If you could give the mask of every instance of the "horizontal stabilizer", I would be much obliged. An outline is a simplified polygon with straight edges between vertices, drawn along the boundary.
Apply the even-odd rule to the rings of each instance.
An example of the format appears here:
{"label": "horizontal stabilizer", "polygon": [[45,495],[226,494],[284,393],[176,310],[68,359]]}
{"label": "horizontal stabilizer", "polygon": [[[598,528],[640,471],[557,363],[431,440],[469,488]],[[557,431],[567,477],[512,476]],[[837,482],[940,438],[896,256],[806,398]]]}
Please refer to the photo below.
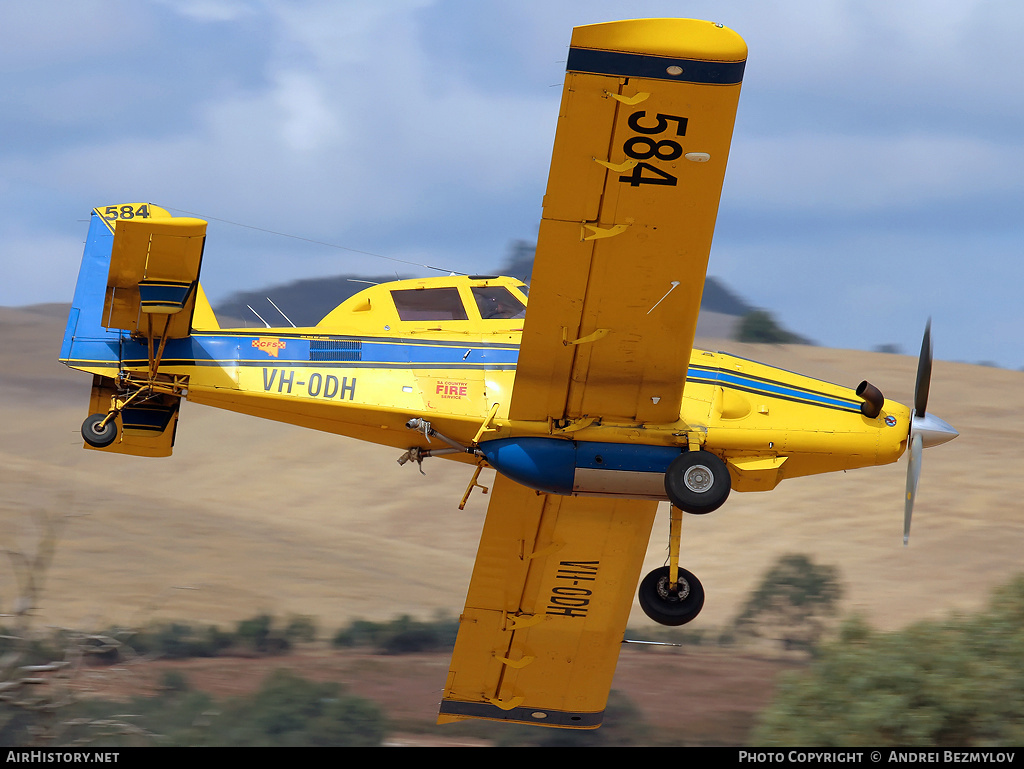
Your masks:
{"label": "horizontal stabilizer", "polygon": [[[153,394],[123,409],[115,416],[117,427],[117,438],[111,445],[101,448],[85,442],[85,448],[107,452],[150,457],[164,457],[172,454],[181,397],[163,394]],[[111,406],[111,399],[117,392],[114,379],[94,374],[89,414],[106,414]]]}
{"label": "horizontal stabilizer", "polygon": [[158,280],[143,280],[138,283],[141,309],[143,313],[161,314],[175,314],[183,310],[193,289],[193,283],[189,282]]}
{"label": "horizontal stabilizer", "polygon": [[164,218],[146,218],[120,219],[115,222],[114,238],[103,313],[103,325],[107,328],[129,330],[150,338],[157,336],[170,339],[187,337],[190,333],[196,297],[196,290],[204,246],[207,223],[200,219],[186,217]]}

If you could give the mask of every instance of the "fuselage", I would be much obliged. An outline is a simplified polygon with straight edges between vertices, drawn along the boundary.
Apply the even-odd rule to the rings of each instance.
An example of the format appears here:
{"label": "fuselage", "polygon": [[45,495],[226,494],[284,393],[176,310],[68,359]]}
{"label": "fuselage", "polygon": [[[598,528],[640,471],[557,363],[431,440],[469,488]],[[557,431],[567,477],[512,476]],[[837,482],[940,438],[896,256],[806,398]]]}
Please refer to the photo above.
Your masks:
{"label": "fuselage", "polygon": [[[220,329],[204,297],[197,303],[191,336],[168,341],[159,371],[186,379],[188,400],[399,448],[438,449],[438,441],[406,427],[410,419],[419,418],[453,441],[480,450],[444,454],[448,458],[476,464],[482,456],[503,471],[500,450],[512,443],[530,448],[526,458],[544,475],[561,461],[572,464],[572,478],[562,474],[553,488],[548,480],[511,477],[543,490],[561,493],[606,493],[659,498],[663,458],[698,445],[728,461],[734,490],[769,490],[784,478],[894,462],[905,450],[910,418],[909,408],[886,399],[877,418],[862,414],[863,401],[853,390],[719,352],[692,350],[678,420],[664,424],[641,423],[599,415],[570,423],[514,421],[508,418],[527,298],[525,286],[514,279],[460,276],[395,282],[371,287],[350,298],[313,327]],[[90,337],[71,333],[61,359],[70,366],[114,379],[122,372],[144,372],[148,365],[147,343],[122,332],[110,331]]]}

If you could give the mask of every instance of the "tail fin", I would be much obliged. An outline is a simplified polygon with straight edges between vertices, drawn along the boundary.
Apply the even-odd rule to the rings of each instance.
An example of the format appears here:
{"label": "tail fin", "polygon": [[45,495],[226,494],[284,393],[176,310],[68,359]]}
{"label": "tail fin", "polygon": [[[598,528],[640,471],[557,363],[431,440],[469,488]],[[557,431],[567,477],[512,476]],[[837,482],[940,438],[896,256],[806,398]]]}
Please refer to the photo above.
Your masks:
{"label": "tail fin", "polygon": [[[109,272],[114,232],[112,223],[100,212],[105,209],[98,208],[93,210],[78,279],[59,358],[61,362],[71,367],[95,372],[98,367],[108,371],[112,365],[116,368],[119,359],[116,354],[120,335],[118,331],[104,328],[102,321],[103,306]],[[105,210],[112,211],[116,221],[117,211],[124,206],[108,206]]]}
{"label": "tail fin", "polygon": [[202,331],[220,330],[220,325],[201,285],[197,284],[194,310],[192,322],[192,326],[193,330]]}

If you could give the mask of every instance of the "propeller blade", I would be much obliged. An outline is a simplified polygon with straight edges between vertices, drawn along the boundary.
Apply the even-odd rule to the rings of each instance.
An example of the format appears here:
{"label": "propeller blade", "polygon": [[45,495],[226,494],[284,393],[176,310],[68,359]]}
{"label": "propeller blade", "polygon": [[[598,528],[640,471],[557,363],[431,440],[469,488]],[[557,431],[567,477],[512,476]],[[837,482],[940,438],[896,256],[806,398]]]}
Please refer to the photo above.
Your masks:
{"label": "propeller blade", "polygon": [[908,545],[913,507],[917,492],[918,482],[920,477],[923,448],[923,438],[919,431],[913,435],[910,450],[907,477],[904,524],[904,546]]}
{"label": "propeller blade", "polygon": [[924,334],[919,361],[915,390],[914,409],[917,416],[925,416],[929,393],[932,368],[932,347],[930,335],[930,322],[929,318]]}

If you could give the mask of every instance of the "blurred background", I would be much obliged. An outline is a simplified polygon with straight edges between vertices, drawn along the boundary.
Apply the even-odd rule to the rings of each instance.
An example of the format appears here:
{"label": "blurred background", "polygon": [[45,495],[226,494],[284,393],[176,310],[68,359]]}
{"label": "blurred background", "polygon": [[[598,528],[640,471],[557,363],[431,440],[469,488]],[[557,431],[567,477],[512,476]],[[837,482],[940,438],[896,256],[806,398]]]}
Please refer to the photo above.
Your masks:
{"label": "blurred background", "polygon": [[[5,630],[0,725],[2,744],[237,744],[402,744],[584,741],[588,744],[1013,744],[1020,741],[1020,589],[1011,584],[1021,563],[1022,315],[1022,36],[1024,12],[1010,2],[786,3],[634,2],[628,15],[708,17],[740,32],[750,49],[698,343],[850,386],[867,378],[895,400],[911,401],[921,331],[932,316],[936,359],[929,407],[962,432],[956,441],[926,453],[910,548],[901,547],[904,465],[789,481],[770,494],[737,495],[719,514],[684,521],[684,565],[702,578],[709,600],[700,620],[663,648],[625,647],[605,727],[595,733],[436,728],[433,721],[485,511],[485,496],[457,510],[469,473],[436,461],[421,476],[386,449],[185,404],[173,458],[154,461],[84,452],[78,430],[88,406],[89,379],[55,363],[92,207],[141,199],[210,219],[203,284],[224,315],[269,294],[287,313],[325,285],[343,299],[340,276],[388,277],[515,269],[528,262],[539,219],[571,27],[622,17],[619,3],[295,2],[85,2],[4,4],[0,128],[0,260],[0,516],[0,609]],[[258,709],[289,697],[294,701],[342,703],[296,724]],[[666,515],[651,540],[647,569],[665,561]],[[633,640],[666,640],[637,610],[629,635]],[[744,319],[760,309],[773,335],[743,336]],[[101,727],[131,699],[140,717]],[[793,724],[823,725],[796,735]]]}

